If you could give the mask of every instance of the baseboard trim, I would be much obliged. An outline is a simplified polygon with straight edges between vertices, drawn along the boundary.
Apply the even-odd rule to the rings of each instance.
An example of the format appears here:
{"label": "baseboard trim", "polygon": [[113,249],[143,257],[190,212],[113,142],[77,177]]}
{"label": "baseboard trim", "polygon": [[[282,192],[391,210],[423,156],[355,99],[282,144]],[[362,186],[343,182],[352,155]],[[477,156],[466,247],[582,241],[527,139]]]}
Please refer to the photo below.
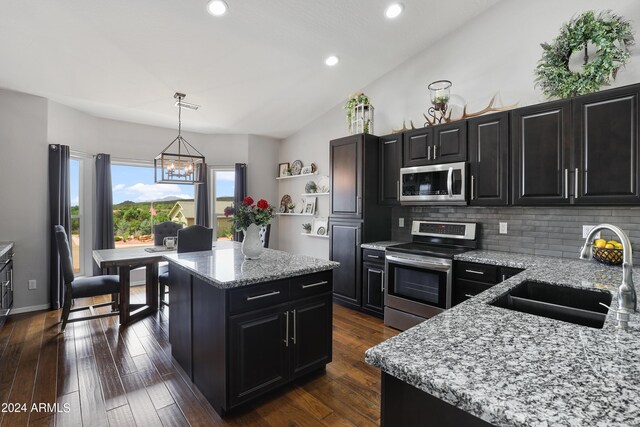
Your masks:
{"label": "baseboard trim", "polygon": [[18,314],[36,311],[47,310],[50,308],[50,304],[48,302],[47,304],[43,304],[39,305],[31,306],[16,308],[12,308],[9,315]]}

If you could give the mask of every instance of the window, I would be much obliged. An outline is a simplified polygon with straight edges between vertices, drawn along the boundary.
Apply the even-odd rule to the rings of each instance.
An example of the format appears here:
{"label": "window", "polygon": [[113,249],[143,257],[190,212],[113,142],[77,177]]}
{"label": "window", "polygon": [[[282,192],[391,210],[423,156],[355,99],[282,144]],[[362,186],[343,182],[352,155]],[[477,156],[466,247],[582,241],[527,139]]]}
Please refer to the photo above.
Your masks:
{"label": "window", "polygon": [[83,204],[81,203],[82,185],[81,174],[82,176],[82,163],[80,158],[72,157],[70,161],[70,194],[71,216],[71,236],[70,241],[72,253],[73,269],[76,276],[84,274],[83,267],[84,262],[83,246],[82,239],[84,236],[83,230],[84,226],[83,215]]}
{"label": "window", "polygon": [[162,222],[170,220],[182,223],[186,226],[195,224],[194,185],[164,184],[154,184],[154,171],[152,165],[112,163],[111,171],[112,177],[114,236],[116,247],[148,246],[153,244],[153,225]]}
{"label": "window", "polygon": [[233,209],[234,205],[235,179],[235,171],[226,169],[210,169],[210,198],[213,206],[211,210],[214,220],[211,222],[218,240],[231,240],[233,236],[232,221],[230,217],[225,216],[225,209],[229,208]]}

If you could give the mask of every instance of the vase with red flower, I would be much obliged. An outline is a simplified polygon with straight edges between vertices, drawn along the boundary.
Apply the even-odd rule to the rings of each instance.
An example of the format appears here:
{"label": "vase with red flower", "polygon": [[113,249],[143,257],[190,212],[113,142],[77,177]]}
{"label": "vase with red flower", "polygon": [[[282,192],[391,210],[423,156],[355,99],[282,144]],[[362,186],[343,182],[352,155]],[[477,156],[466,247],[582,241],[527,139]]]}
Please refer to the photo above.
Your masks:
{"label": "vase with red flower", "polygon": [[[274,214],[274,208],[265,199],[260,199],[256,204],[251,197],[246,197],[242,202],[241,206],[236,209],[232,217],[234,230],[243,232],[242,252],[246,259],[258,259],[261,255],[263,251],[263,246],[260,237],[260,230],[268,225],[272,219]],[[228,214],[225,209],[225,215],[229,217],[231,210]]]}

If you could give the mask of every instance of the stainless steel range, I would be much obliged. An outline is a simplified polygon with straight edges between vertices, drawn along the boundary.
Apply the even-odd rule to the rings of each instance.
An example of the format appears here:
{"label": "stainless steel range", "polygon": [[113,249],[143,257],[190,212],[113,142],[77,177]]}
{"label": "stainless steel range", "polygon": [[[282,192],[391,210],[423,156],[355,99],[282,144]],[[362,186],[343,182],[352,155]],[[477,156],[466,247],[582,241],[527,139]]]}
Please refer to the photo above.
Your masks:
{"label": "stainless steel range", "polygon": [[412,221],[412,230],[413,242],[387,247],[385,258],[385,299],[384,324],[400,330],[405,330],[451,307],[452,289],[453,258],[457,254],[477,248],[475,223],[436,222],[428,221]]}

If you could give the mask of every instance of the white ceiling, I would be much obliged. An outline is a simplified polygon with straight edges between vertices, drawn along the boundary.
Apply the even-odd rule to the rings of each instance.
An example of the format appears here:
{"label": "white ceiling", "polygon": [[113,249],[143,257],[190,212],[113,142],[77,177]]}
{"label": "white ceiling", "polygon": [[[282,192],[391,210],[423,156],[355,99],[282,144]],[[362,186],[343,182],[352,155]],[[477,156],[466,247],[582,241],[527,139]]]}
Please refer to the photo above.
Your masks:
{"label": "white ceiling", "polygon": [[[246,133],[285,137],[345,100],[347,96],[375,80],[494,4],[498,0],[403,0],[404,13],[395,20],[384,19],[384,9],[392,0],[227,0],[230,12],[218,19],[205,12],[206,0],[0,0],[0,87],[42,96],[97,116],[166,127],[176,127],[177,114],[172,97],[175,91],[187,93],[186,101],[202,105],[200,111],[183,113],[184,128],[207,133]],[[324,66],[324,58],[330,54],[338,55],[342,61],[334,68]]]}

